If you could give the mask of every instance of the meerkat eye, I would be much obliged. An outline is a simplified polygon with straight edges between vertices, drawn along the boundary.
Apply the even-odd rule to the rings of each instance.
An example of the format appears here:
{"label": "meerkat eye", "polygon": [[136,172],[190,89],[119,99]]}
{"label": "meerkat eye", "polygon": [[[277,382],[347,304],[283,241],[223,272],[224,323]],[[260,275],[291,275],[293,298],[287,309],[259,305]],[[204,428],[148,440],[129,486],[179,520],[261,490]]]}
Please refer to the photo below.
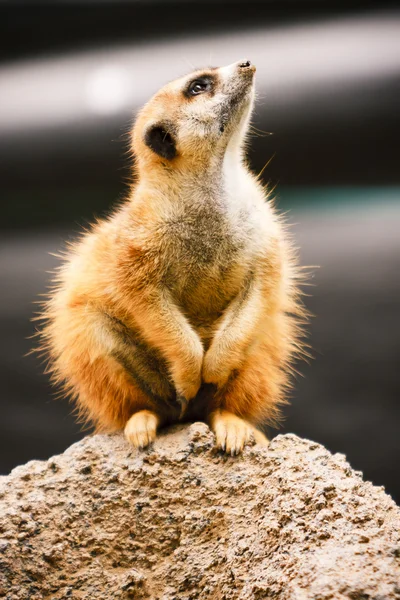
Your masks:
{"label": "meerkat eye", "polygon": [[210,91],[212,87],[212,82],[210,78],[204,77],[205,78],[196,79],[190,83],[187,89],[187,95],[191,96],[195,96],[200,94],[206,92]]}
{"label": "meerkat eye", "polygon": [[203,82],[194,82],[189,86],[189,91],[192,95],[196,95],[201,93],[207,90],[208,84]]}

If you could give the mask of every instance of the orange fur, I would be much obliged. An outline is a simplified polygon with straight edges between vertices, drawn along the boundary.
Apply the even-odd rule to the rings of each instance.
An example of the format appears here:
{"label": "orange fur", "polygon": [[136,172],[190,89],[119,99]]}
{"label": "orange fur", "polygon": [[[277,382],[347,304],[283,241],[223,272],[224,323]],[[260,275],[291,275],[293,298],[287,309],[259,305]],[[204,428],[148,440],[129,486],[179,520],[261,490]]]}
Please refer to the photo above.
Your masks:
{"label": "orange fur", "polygon": [[[55,382],[75,398],[82,419],[93,422],[98,430],[108,431],[125,428],[126,437],[136,446],[145,446],[154,439],[156,426],[179,420],[180,415],[208,420],[216,433],[219,446],[238,453],[254,432],[257,441],[264,440],[256,428],[276,421],[289,384],[292,358],[301,351],[301,323],[306,315],[299,300],[297,264],[283,225],[256,178],[246,169],[239,151],[251,108],[252,73],[237,64],[225,69],[205,71],[215,89],[198,98],[188,99],[181,91],[195,74],[167,85],[140,113],[131,138],[136,161],[137,180],[127,201],[107,219],[97,223],[68,249],[43,312],[42,347],[49,357],[49,369]],[[227,160],[236,153],[241,177],[229,187],[230,173],[237,173]],[[161,122],[161,136],[148,143],[145,132]],[[240,100],[229,106],[223,98],[235,93]],[[166,154],[174,144],[175,156],[160,156],[167,142]],[[219,118],[224,125],[214,126]]]}

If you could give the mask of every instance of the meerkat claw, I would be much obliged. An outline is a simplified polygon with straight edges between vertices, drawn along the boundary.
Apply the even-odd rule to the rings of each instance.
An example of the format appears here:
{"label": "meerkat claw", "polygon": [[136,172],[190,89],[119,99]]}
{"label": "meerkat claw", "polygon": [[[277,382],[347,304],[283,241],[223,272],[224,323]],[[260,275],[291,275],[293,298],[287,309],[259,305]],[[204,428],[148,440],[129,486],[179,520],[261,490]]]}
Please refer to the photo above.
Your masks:
{"label": "meerkat claw", "polygon": [[179,394],[178,396],[177,394],[177,401],[179,405],[181,410],[180,411],[179,420],[182,420],[187,410],[188,406],[188,401],[184,396]]}

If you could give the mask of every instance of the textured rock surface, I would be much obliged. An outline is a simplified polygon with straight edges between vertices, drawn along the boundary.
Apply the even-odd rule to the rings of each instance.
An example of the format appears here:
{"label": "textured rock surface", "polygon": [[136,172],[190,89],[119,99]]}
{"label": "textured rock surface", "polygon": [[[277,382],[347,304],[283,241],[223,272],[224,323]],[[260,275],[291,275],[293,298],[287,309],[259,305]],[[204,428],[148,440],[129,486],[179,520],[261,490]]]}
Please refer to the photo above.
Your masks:
{"label": "textured rock surface", "polygon": [[11,600],[112,599],[247,599],[278,598],[282,600],[328,599],[377,600],[400,598],[400,511],[383,490],[363,481],[360,475],[351,469],[342,455],[332,455],[320,445],[289,435],[276,437],[268,449],[255,446],[246,449],[242,457],[232,458],[214,452],[212,435],[205,424],[197,423],[187,427],[178,427],[161,436],[150,451],[137,452],[128,446],[121,435],[88,437],[47,462],[31,462],[14,470],[10,476],[1,478],[0,596]]}

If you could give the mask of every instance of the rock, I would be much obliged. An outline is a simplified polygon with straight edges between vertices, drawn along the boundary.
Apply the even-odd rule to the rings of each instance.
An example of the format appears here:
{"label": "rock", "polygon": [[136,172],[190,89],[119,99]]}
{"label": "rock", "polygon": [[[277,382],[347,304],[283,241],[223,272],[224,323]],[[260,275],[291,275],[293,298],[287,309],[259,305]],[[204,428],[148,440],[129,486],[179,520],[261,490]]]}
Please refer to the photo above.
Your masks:
{"label": "rock", "polygon": [[193,599],[240,600],[270,598],[282,600],[330,599],[379,600],[400,598],[400,510],[382,489],[362,480],[361,474],[353,471],[342,455],[329,453],[324,447],[292,435],[277,436],[267,448],[255,446],[246,448],[242,456],[231,458],[215,451],[213,436],[205,424],[197,423],[189,426],[177,426],[161,434],[152,448],[140,453],[128,445],[121,434],[89,436],[47,462],[32,461],[16,469],[0,483],[1,513],[0,547],[1,569],[0,596],[10,600],[119,599],[186,600]]}

